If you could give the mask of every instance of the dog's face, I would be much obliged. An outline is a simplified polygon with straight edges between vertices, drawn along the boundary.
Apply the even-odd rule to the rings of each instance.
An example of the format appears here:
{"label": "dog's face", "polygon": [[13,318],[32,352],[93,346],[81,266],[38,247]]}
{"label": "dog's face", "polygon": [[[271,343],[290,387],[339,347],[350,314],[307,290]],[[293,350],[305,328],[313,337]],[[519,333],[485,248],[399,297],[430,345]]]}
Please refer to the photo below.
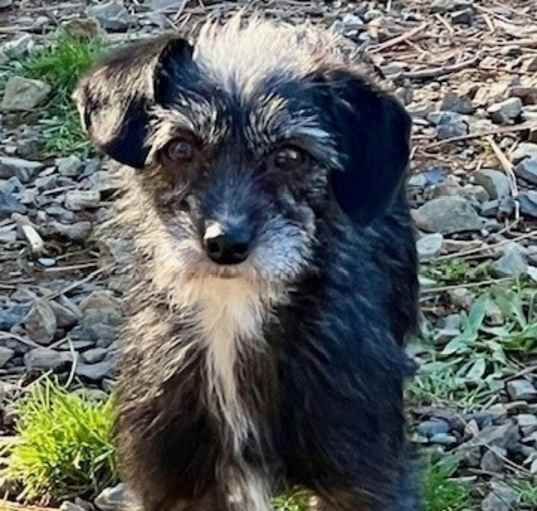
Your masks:
{"label": "dog's face", "polygon": [[383,213],[400,187],[408,161],[409,117],[396,101],[374,90],[352,71],[340,64],[334,37],[315,31],[304,32],[257,21],[242,29],[238,17],[223,28],[207,24],[193,47],[183,39],[163,38],[115,54],[84,79],[75,95],[84,125],[97,146],[118,161],[137,169],[138,184],[167,232],[168,251],[191,274],[210,273],[225,277],[248,274],[272,283],[289,283],[297,279],[310,265],[316,242],[319,222],[337,204],[356,226],[363,226]]}

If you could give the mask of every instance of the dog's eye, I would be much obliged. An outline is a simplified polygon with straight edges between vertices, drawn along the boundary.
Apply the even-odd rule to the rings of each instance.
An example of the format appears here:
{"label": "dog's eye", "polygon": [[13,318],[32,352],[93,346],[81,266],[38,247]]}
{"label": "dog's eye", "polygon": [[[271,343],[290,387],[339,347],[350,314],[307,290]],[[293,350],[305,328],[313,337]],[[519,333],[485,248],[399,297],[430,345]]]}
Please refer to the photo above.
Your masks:
{"label": "dog's eye", "polygon": [[294,147],[290,146],[279,149],[275,152],[273,156],[273,162],[276,167],[282,170],[292,170],[296,169],[300,167],[306,162],[307,156],[301,149]]}
{"label": "dog's eye", "polygon": [[196,151],[194,144],[189,140],[182,138],[178,138],[169,142],[163,149],[161,153],[161,156],[164,163],[189,163],[194,159]]}

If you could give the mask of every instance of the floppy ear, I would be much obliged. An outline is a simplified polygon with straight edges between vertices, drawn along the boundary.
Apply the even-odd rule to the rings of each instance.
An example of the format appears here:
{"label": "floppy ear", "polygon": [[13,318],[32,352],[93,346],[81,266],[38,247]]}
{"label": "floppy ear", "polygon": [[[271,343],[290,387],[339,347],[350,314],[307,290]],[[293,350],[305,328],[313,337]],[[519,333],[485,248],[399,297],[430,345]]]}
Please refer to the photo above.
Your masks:
{"label": "floppy ear", "polygon": [[166,36],[127,47],[115,52],[99,64],[81,80],[73,95],[81,118],[82,126],[96,146],[114,159],[131,167],[140,168],[144,167],[150,149],[145,145],[150,117],[150,107],[163,103],[172,84],[173,73],[178,65],[191,63],[192,59],[192,48],[186,40],[173,36]]}
{"label": "floppy ear", "polygon": [[411,119],[401,104],[394,98],[374,89],[357,75],[345,70],[335,70],[323,74],[324,93],[329,95],[329,101],[335,130],[338,134],[340,150],[346,158],[343,164],[343,171],[333,171],[331,183],[334,194],[343,211],[347,213],[352,220],[363,225],[368,223],[383,213],[401,188],[409,162]]}

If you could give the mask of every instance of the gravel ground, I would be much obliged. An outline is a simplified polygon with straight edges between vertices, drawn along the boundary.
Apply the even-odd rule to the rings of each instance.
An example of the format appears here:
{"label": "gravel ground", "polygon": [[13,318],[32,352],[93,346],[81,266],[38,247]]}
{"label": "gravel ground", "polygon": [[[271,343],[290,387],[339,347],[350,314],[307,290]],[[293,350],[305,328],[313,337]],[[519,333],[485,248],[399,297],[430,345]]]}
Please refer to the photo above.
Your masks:
{"label": "gravel ground", "polygon": [[[52,123],[47,113],[55,84],[26,78],[15,65],[51,43],[59,27],[99,35],[112,44],[190,26],[208,15],[225,18],[239,5],[257,6],[271,16],[300,24],[306,20],[333,28],[358,47],[368,75],[403,100],[414,119],[413,154],[408,190],[419,235],[418,248],[422,265],[423,335],[408,347],[421,366],[417,381],[408,389],[414,440],[430,450],[451,455],[459,461],[456,476],[471,482],[477,508],[486,511],[537,509],[537,490],[532,501],[513,490],[520,481],[535,483],[537,464],[537,279],[537,6],[536,1],[418,0],[371,2],[275,0],[260,1],[162,0],[97,2],[28,0],[0,0],[0,435],[12,435],[13,421],[10,406],[23,387],[44,373],[57,373],[65,380],[108,391],[113,386],[117,328],[122,318],[123,263],[125,252],[120,242],[101,243],[93,238],[93,227],[105,216],[118,185],[108,161],[85,151],[43,150],[42,143]],[[118,496],[112,490],[97,502],[104,511]]]}

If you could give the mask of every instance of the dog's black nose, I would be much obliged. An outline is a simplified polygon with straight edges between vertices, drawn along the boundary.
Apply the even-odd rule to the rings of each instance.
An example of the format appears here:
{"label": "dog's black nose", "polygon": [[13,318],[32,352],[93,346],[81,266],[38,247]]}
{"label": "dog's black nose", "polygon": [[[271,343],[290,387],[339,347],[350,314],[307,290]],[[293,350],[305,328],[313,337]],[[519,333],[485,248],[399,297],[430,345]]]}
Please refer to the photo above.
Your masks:
{"label": "dog's black nose", "polygon": [[208,228],[204,237],[205,249],[210,259],[216,263],[226,265],[238,264],[246,260],[249,254],[250,242],[249,237],[246,232],[238,229],[224,232],[220,229],[214,229]]}

